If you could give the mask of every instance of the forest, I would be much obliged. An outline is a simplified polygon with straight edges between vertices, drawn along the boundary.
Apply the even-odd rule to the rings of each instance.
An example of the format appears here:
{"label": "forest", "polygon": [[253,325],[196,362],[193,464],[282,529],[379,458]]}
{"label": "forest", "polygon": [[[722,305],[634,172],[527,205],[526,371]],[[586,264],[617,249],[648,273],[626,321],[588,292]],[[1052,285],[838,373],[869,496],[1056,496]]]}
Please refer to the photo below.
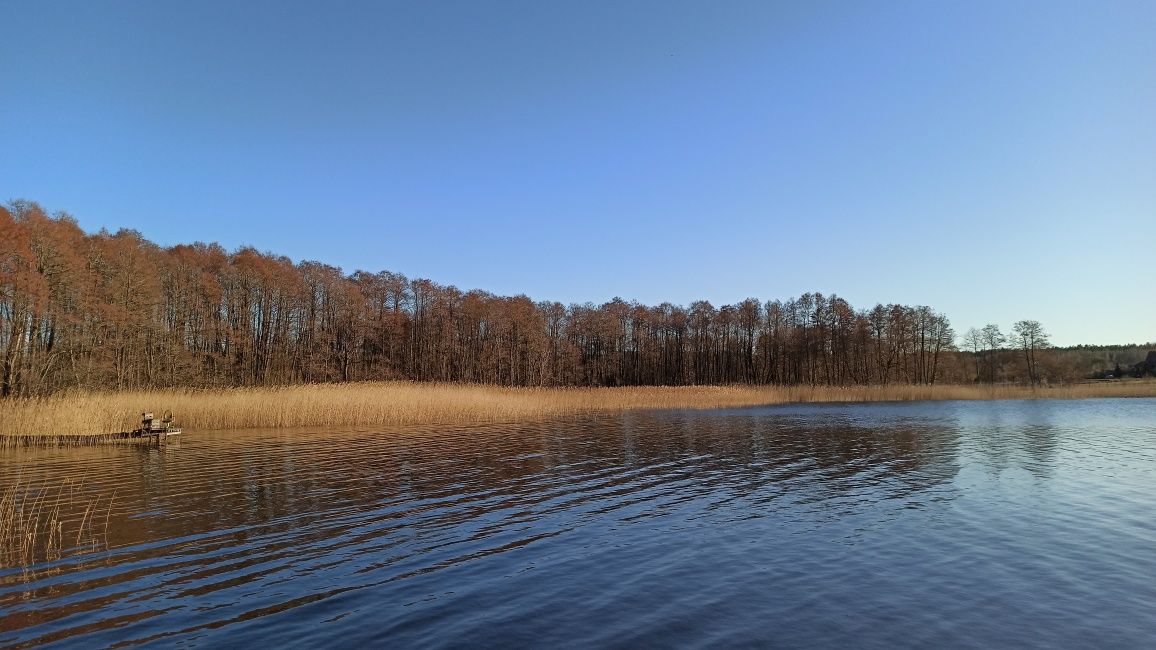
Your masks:
{"label": "forest", "polygon": [[253,386],[396,379],[494,384],[507,386],[854,385],[1070,381],[1092,372],[1079,358],[1048,353],[1047,335],[1038,323],[1023,320],[1006,336],[994,325],[968,331],[959,343],[947,317],[924,305],[883,304],[859,310],[835,294],[807,293],[795,298],[762,302],[753,298],[717,307],[707,301],[649,306],[616,298],[603,304],[565,304],[456,288],[387,271],[344,273],[340,268],[313,261],[299,262],[246,247],[230,253],[217,244],[155,245],[133,230],[88,234],[66,213],[49,214],[35,202],[14,201],[0,212],[0,396],[40,396],[71,389],[118,389]]}

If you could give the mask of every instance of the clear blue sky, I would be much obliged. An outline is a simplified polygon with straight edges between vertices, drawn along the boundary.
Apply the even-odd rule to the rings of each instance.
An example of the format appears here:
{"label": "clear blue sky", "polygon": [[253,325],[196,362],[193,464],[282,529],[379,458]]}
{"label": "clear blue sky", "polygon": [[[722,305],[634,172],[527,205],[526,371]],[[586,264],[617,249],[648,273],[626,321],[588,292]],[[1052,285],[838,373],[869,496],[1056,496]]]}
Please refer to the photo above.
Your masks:
{"label": "clear blue sky", "polygon": [[957,330],[1031,317],[1042,322],[1058,344],[1156,341],[1156,4],[1152,2],[511,2],[71,2],[0,0],[0,201],[23,197],[72,213],[87,230],[133,228],[160,244],[216,240],[356,269],[391,270],[458,286],[567,302],[602,302],[616,296],[648,303],[784,298],[808,291],[835,292],[862,308],[880,301],[927,304],[948,314]]}

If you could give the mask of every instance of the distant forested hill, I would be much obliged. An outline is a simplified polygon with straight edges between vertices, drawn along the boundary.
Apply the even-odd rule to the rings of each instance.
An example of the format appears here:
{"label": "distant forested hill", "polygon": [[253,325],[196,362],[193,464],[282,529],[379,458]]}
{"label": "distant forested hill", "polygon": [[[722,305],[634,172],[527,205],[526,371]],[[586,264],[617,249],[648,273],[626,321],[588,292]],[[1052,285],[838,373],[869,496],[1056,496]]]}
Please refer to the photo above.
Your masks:
{"label": "distant forested hill", "polygon": [[1070,381],[1143,361],[1145,347],[1049,349],[1041,324],[1023,320],[1006,336],[995,325],[969,330],[960,342],[946,316],[922,305],[879,304],[859,309],[833,294],[809,293],[786,300],[748,300],[718,307],[704,300],[687,305],[645,305],[616,298],[603,304],[569,304],[464,290],[386,271],[346,273],[325,263],[290,259],[246,247],[230,253],[217,244],[198,243],[162,249],[134,231],[85,233],[69,215],[49,215],[36,203],[16,201],[0,212],[0,395],[40,395],[71,388],[96,389],[263,385],[380,379],[490,383],[521,386],[595,386],[715,384],[849,384]]}

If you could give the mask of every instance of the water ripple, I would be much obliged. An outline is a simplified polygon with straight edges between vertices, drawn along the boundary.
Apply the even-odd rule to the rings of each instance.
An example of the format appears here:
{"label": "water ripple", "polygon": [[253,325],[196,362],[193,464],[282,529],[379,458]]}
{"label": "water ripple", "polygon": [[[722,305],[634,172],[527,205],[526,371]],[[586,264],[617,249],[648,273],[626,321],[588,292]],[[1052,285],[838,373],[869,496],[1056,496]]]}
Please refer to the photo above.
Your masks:
{"label": "water ripple", "polygon": [[76,478],[84,496],[113,496],[106,549],[27,567],[0,569],[0,645],[117,645],[468,646],[928,646],[1141,647],[1156,636],[1156,491],[1156,399],[1085,401],[798,406],[711,412],[656,412],[512,425],[412,428],[390,431],[269,431],[200,433],[165,449],[123,446],[0,450],[0,481],[38,489]]}

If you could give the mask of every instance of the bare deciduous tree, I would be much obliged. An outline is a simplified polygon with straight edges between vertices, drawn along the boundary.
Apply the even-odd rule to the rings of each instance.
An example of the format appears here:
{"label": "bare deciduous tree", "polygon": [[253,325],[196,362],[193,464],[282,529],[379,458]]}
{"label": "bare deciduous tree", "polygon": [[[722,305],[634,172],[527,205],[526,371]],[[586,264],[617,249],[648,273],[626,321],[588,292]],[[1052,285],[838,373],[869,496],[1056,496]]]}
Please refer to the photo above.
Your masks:
{"label": "bare deciduous tree", "polygon": [[1038,352],[1042,349],[1049,347],[1049,337],[1039,322],[1032,320],[1022,320],[1014,323],[1013,330],[1017,346],[1022,351],[1028,371],[1030,383],[1034,385],[1039,384],[1041,379],[1039,369],[1039,356]]}

